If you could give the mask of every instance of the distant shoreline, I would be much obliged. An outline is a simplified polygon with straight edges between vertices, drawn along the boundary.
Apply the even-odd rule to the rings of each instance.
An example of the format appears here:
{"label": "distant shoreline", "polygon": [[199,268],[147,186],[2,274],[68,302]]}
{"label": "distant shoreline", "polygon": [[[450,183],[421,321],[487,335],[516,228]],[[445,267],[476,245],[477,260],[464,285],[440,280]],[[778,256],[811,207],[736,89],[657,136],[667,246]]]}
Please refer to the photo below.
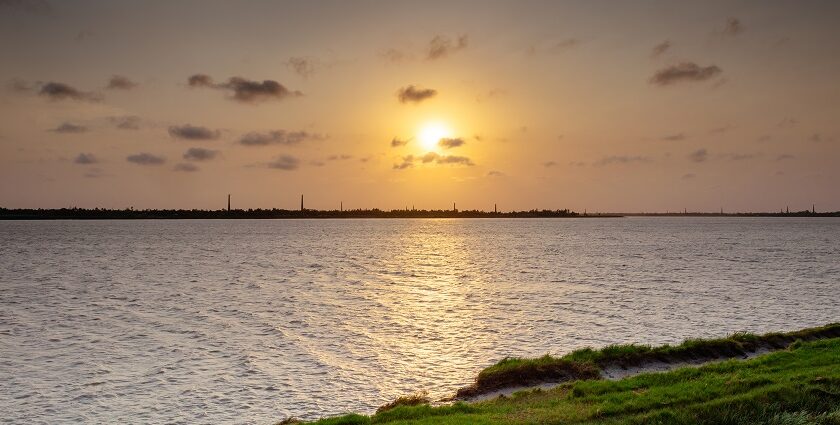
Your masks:
{"label": "distant shoreline", "polygon": [[498,212],[490,212],[474,210],[381,210],[377,209],[363,210],[317,210],[307,209],[299,210],[265,209],[197,210],[142,210],[126,209],[122,210],[69,208],[57,209],[12,209],[0,208],[0,220],[135,220],[142,219],[165,220],[198,219],[343,219],[380,218],[610,218],[633,217],[840,217],[840,211],[820,213],[805,211],[782,213],[753,212],[747,213],[704,213],[696,212],[672,213],[579,213],[568,210],[541,210]]}

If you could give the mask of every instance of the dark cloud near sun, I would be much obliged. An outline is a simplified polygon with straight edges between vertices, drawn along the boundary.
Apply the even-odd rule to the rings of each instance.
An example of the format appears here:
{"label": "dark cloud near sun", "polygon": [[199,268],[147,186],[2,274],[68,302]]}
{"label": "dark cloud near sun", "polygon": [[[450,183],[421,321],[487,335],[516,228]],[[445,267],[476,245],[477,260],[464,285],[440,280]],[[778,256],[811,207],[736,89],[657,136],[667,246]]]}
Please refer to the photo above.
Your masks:
{"label": "dark cloud near sun", "polygon": [[438,142],[438,146],[448,149],[454,148],[462,146],[466,144],[465,140],[462,138],[441,138]]}
{"label": "dark cloud near sun", "polygon": [[101,96],[95,93],[82,91],[64,83],[54,82],[47,82],[41,86],[38,92],[39,95],[55,101],[60,100],[69,100],[80,101],[97,102],[102,100]]}
{"label": "dark cloud near sun", "polygon": [[421,156],[409,155],[402,157],[402,162],[398,164],[394,164],[393,169],[400,170],[406,169],[412,167],[417,163],[428,164],[432,163],[442,165],[456,165],[471,166],[475,165],[468,157],[453,155],[441,155],[434,152],[429,152]]}
{"label": "dark cloud near sun", "polygon": [[467,48],[468,44],[468,36],[464,34],[452,39],[446,36],[436,35],[429,43],[426,55],[426,60],[435,60],[444,58],[456,52]]}
{"label": "dark cloud near sun", "polygon": [[390,143],[391,148],[392,147],[398,147],[407,145],[411,139],[412,138],[406,139],[400,139],[396,137],[393,137]]}
{"label": "dark cloud near sun", "polygon": [[572,49],[580,45],[582,40],[575,38],[568,38],[555,43],[550,49],[555,52],[560,52]]}
{"label": "dark cloud near sun", "polygon": [[657,58],[661,56],[667,52],[672,46],[671,42],[667,40],[663,41],[663,42],[656,45],[652,48],[651,55],[652,58]]}
{"label": "dark cloud near sun", "polygon": [[200,126],[194,126],[189,124],[178,126],[169,126],[168,131],[171,137],[186,140],[214,140],[219,138],[222,133],[218,130],[214,130]]}
{"label": "dark cloud near sun", "polygon": [[189,148],[182,156],[184,160],[191,161],[206,161],[211,160],[217,157],[220,151],[197,147],[194,148]]}
{"label": "dark cloud near sun", "polygon": [[88,132],[88,128],[86,126],[74,124],[72,123],[66,122],[48,131],[57,133],[70,134],[76,134]]}
{"label": "dark cloud near sun", "polygon": [[295,145],[307,141],[316,141],[326,139],[326,136],[316,133],[312,133],[305,131],[296,131],[276,130],[265,133],[255,132],[251,132],[241,137],[237,143],[246,146],[290,145]]}
{"label": "dark cloud near sun", "polygon": [[303,96],[302,92],[295,90],[290,90],[283,85],[273,80],[266,80],[260,81],[250,80],[240,77],[232,77],[223,83],[215,83],[211,77],[205,74],[194,74],[188,78],[188,86],[195,88],[208,88],[229,91],[230,95],[230,99],[245,103],[257,103],[270,100],[282,100],[287,98]]}
{"label": "dark cloud near sun", "polygon": [[650,82],[657,85],[665,86],[680,82],[697,82],[706,81],[715,77],[721,74],[722,70],[717,65],[701,66],[691,62],[683,62],[678,64],[669,66],[659,70],[651,77]]}
{"label": "dark cloud near sun", "polygon": [[397,97],[400,103],[418,103],[436,96],[438,92],[436,90],[428,88],[421,88],[414,85],[409,85],[398,90]]}
{"label": "dark cloud near sun", "polygon": [[290,171],[299,168],[300,160],[290,155],[280,155],[272,161],[267,164],[268,168]]}
{"label": "dark cloud near sun", "polygon": [[160,165],[165,163],[166,161],[164,157],[156,155],[149,153],[140,153],[127,156],[126,159],[129,162],[140,165]]}
{"label": "dark cloud near sun", "polygon": [[79,155],[72,161],[76,164],[85,165],[95,164],[99,162],[99,161],[93,154],[89,153],[79,153]]}
{"label": "dark cloud near sun", "polygon": [[109,80],[106,89],[113,90],[130,90],[138,86],[138,83],[135,82],[124,76],[118,75],[113,75]]}

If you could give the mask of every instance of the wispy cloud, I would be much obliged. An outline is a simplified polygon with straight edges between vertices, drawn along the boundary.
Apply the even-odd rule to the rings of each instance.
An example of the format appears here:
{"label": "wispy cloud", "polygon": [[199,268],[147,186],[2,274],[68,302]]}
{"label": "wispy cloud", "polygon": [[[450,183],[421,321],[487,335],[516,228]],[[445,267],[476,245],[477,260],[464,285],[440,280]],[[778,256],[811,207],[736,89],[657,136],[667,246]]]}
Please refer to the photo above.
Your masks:
{"label": "wispy cloud", "polygon": [[402,157],[402,163],[394,164],[393,168],[399,170],[413,167],[415,163],[429,164],[431,163],[443,165],[458,165],[471,166],[475,165],[468,157],[451,155],[441,155],[433,152],[429,152],[421,156],[410,155]]}
{"label": "wispy cloud", "polygon": [[723,35],[732,37],[736,36],[740,34],[744,31],[744,27],[739,19],[734,17],[727,18],[727,20],[722,31]]}
{"label": "wispy cloud", "polygon": [[304,57],[291,57],[286,61],[286,65],[302,78],[309,78],[315,74],[320,65],[316,60]]}
{"label": "wispy cloud", "polygon": [[436,96],[438,92],[436,90],[428,88],[421,88],[414,85],[409,85],[398,90],[397,97],[400,103],[418,103]]}
{"label": "wispy cloud", "polygon": [[66,122],[57,127],[50,130],[49,131],[57,133],[72,134],[84,133],[88,131],[88,128],[85,126],[74,124]]}
{"label": "wispy cloud", "polygon": [[396,137],[393,137],[390,143],[391,148],[392,147],[399,147],[407,145],[411,139],[412,138],[406,139],[400,139]]}
{"label": "wispy cloud", "polygon": [[205,74],[194,74],[188,78],[188,86],[195,88],[209,88],[229,91],[231,95],[230,99],[245,103],[257,103],[270,100],[280,100],[292,97],[298,97],[304,94],[296,90],[290,90],[283,85],[273,80],[254,81],[239,77],[231,77],[224,83],[215,83],[211,77]]}
{"label": "wispy cloud", "polygon": [[657,58],[661,56],[667,52],[672,46],[671,41],[666,40],[656,45],[652,48],[651,55],[652,58]]}
{"label": "wispy cloud", "polygon": [[251,132],[243,136],[239,139],[238,143],[245,146],[289,145],[294,145],[305,141],[316,140],[323,140],[327,137],[320,134],[303,131],[296,131],[277,130],[264,133],[256,132]]}
{"label": "wispy cloud", "polygon": [[183,159],[190,161],[206,161],[211,160],[217,157],[220,151],[197,147],[194,148],[189,148],[183,155]]}
{"label": "wispy cloud", "polygon": [[79,153],[79,155],[74,159],[74,163],[82,165],[86,165],[95,164],[99,162],[99,161],[93,154],[89,153]]}
{"label": "wispy cloud", "polygon": [[173,168],[174,171],[183,172],[195,172],[199,170],[199,169],[200,168],[193,164],[189,163],[177,163]]}
{"label": "wispy cloud", "polygon": [[707,149],[703,148],[701,148],[689,154],[688,157],[691,161],[696,162],[703,162],[707,160],[708,158],[708,153]]}
{"label": "wispy cloud", "polygon": [[650,80],[651,83],[656,85],[665,86],[680,82],[695,82],[706,81],[719,75],[723,72],[719,67],[714,65],[706,66],[700,66],[692,62],[683,62],[678,64],[666,67],[656,72]]}
{"label": "wispy cloud", "polygon": [[138,130],[140,127],[140,117],[136,116],[118,116],[114,117],[108,117],[107,120],[113,125],[117,128],[123,130]]}
{"label": "wispy cloud", "polygon": [[681,133],[672,134],[670,135],[666,135],[661,138],[661,140],[666,141],[681,141],[686,139],[687,135],[686,134],[681,132]]}
{"label": "wispy cloud", "polygon": [[647,162],[651,159],[641,156],[614,155],[612,156],[606,156],[597,161],[593,163],[593,165],[600,166],[604,166],[614,164],[625,164]]}
{"label": "wispy cloud", "polygon": [[96,93],[90,92],[84,92],[64,83],[54,82],[48,82],[42,85],[38,93],[39,95],[55,101],[60,100],[69,100],[95,102],[101,101],[102,97]]}
{"label": "wispy cloud", "polygon": [[429,43],[426,56],[427,60],[435,60],[444,58],[455,52],[465,49],[468,45],[468,36],[464,34],[458,37],[454,40],[448,37],[439,35],[435,36]]}
{"label": "wispy cloud", "polygon": [[124,76],[118,75],[113,75],[110,79],[105,89],[116,90],[131,90],[139,85],[128,78]]}
{"label": "wispy cloud", "polygon": [[214,130],[200,126],[194,126],[190,124],[184,124],[186,125],[174,126],[170,126],[168,129],[168,133],[174,138],[188,140],[214,140],[219,138],[222,133],[218,130]]}
{"label": "wispy cloud", "polygon": [[148,153],[140,153],[127,156],[126,159],[129,162],[140,165],[160,165],[165,163],[166,161],[164,157]]}
{"label": "wispy cloud", "polygon": [[21,12],[37,15],[48,15],[52,13],[52,7],[49,1],[45,0],[0,0],[0,11]]}
{"label": "wispy cloud", "polygon": [[466,141],[462,138],[443,138],[438,141],[438,146],[448,149],[459,147],[465,145]]}
{"label": "wispy cloud", "polygon": [[289,171],[299,168],[300,160],[292,156],[288,155],[280,155],[272,161],[267,164],[268,168],[276,169],[280,170]]}

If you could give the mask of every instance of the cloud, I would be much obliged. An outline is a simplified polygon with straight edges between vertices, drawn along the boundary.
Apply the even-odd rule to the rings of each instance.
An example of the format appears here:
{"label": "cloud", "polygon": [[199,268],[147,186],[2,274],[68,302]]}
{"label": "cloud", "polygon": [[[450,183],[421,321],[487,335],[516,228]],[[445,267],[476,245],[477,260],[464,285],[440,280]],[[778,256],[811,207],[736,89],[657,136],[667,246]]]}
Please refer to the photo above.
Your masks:
{"label": "cloud", "polygon": [[455,41],[445,36],[437,35],[430,41],[427,52],[426,57],[429,60],[435,60],[444,58],[453,53],[465,49],[468,45],[468,36],[465,34],[459,36]]}
{"label": "cloud", "polygon": [[808,141],[816,143],[829,142],[833,142],[834,138],[832,137],[823,135],[819,133],[815,133],[808,137]]}
{"label": "cloud", "polygon": [[304,78],[308,78],[315,74],[318,67],[317,63],[311,59],[306,58],[302,57],[291,57],[287,60],[286,65],[294,71],[295,73]]}
{"label": "cloud", "polygon": [[48,98],[52,100],[70,100],[96,102],[101,101],[101,96],[94,93],[81,91],[73,87],[63,83],[53,82],[49,82],[43,85],[42,85],[38,93],[40,95]]}
{"label": "cloud", "polygon": [[46,0],[0,0],[0,11],[7,10],[14,12],[20,12],[29,13],[35,15],[48,15],[52,13],[52,5]]}
{"label": "cloud", "polygon": [[724,35],[733,37],[743,32],[744,28],[739,19],[730,16],[727,20],[722,33]]}
{"label": "cloud", "polygon": [[170,126],[168,132],[171,137],[186,140],[214,140],[219,138],[221,133],[219,130],[212,130],[208,128],[199,126],[193,126],[189,124],[178,126]]}
{"label": "cloud", "polygon": [[503,172],[495,170],[492,170],[487,173],[488,178],[489,177],[504,177],[505,175]]}
{"label": "cloud", "polygon": [[730,125],[726,125],[724,126],[715,128],[710,130],[709,133],[712,134],[722,134],[726,133],[735,128],[735,126]]}
{"label": "cloud", "polygon": [[620,155],[616,156],[607,156],[595,162],[594,165],[599,166],[603,166],[613,164],[627,164],[632,163],[645,162],[649,161],[649,158],[640,156],[633,156]]}
{"label": "cloud", "polygon": [[685,133],[676,133],[678,134],[667,135],[662,137],[661,140],[666,141],[681,141],[686,139],[687,137]]}
{"label": "cloud", "polygon": [[140,128],[140,118],[137,116],[119,116],[117,117],[108,117],[107,120],[117,128],[123,130],[136,130]]}
{"label": "cloud", "polygon": [[173,168],[174,171],[183,172],[195,172],[199,170],[199,169],[200,168],[193,164],[189,163],[177,163]]}
{"label": "cloud", "polygon": [[203,148],[198,147],[196,148],[189,148],[183,155],[183,159],[190,161],[204,161],[211,160],[218,156],[219,152],[220,151]]}
{"label": "cloud", "polygon": [[666,67],[658,71],[651,77],[650,82],[657,85],[664,86],[679,82],[696,82],[708,80],[721,74],[722,70],[718,67],[713,65],[703,67],[691,62],[684,62]]}
{"label": "cloud", "polygon": [[663,42],[656,45],[652,48],[651,55],[652,58],[658,58],[669,50],[673,46],[668,40],[663,41]]}
{"label": "cloud", "polygon": [[93,154],[89,153],[81,153],[74,159],[74,163],[84,165],[95,164],[99,162],[99,161]]}
{"label": "cloud", "polygon": [[380,53],[381,57],[391,62],[395,63],[402,62],[410,58],[409,54],[398,49],[390,48]]}
{"label": "cloud", "polygon": [[433,89],[423,89],[412,85],[411,85],[398,89],[397,96],[400,103],[410,103],[408,102],[418,103],[437,95],[437,91]]}
{"label": "cloud", "polygon": [[705,148],[701,148],[689,154],[688,157],[691,161],[696,162],[703,162],[707,160],[708,158],[708,152]]}
{"label": "cloud", "polygon": [[188,86],[195,88],[210,88],[222,90],[227,90],[231,92],[230,99],[245,103],[256,103],[269,100],[281,100],[290,97],[298,97],[304,94],[296,90],[292,91],[276,81],[272,80],[255,81],[246,79],[241,77],[230,77],[226,83],[214,83],[212,78],[205,74],[194,74],[188,78]]}
{"label": "cloud", "polygon": [[88,30],[82,30],[77,33],[75,40],[77,42],[82,42],[88,39],[94,38],[97,34],[92,31]]}
{"label": "cloud", "polygon": [[131,90],[139,85],[126,77],[118,75],[113,75],[110,79],[106,88],[112,90]]}
{"label": "cloud", "polygon": [[407,139],[400,139],[396,137],[393,137],[391,143],[390,142],[391,147],[396,147],[405,146],[411,140],[413,140],[411,138]]}
{"label": "cloud", "polygon": [[323,140],[327,137],[320,134],[303,131],[292,131],[288,132],[284,130],[278,130],[265,133],[251,132],[241,137],[237,143],[247,146],[287,145],[294,145],[305,141],[316,140]]}
{"label": "cloud", "polygon": [[148,153],[138,153],[126,157],[126,161],[140,165],[160,165],[166,162],[165,158],[160,156],[155,155]]}
{"label": "cloud", "polygon": [[580,40],[576,38],[568,38],[556,43],[552,46],[551,50],[555,52],[559,52],[571,49],[576,47],[581,44]]}
{"label": "cloud", "polygon": [[776,157],[776,161],[790,160],[795,159],[795,156],[788,154],[781,154]]}
{"label": "cloud", "polygon": [[462,146],[467,142],[462,138],[441,138],[438,142],[438,146],[448,149],[454,148]]}
{"label": "cloud", "polygon": [[549,168],[554,167],[558,165],[557,162],[553,161],[547,161],[542,164],[542,165],[547,168]]}
{"label": "cloud", "polygon": [[688,174],[684,174],[682,177],[683,180],[690,180],[695,178],[697,176],[693,173],[686,173]]}
{"label": "cloud", "polygon": [[300,163],[299,159],[289,155],[280,155],[274,160],[268,163],[267,165],[269,168],[289,171],[290,170],[294,170],[298,168]]}
{"label": "cloud", "polygon": [[329,161],[344,160],[348,160],[353,158],[353,156],[351,155],[346,154],[342,154],[340,155],[331,155],[327,157],[328,162]]}
{"label": "cloud", "polygon": [[475,165],[468,157],[451,155],[441,155],[433,152],[429,152],[421,156],[410,155],[402,157],[402,162],[393,166],[394,169],[400,170],[412,167],[417,163],[427,164],[431,163],[443,165],[458,165],[471,166]]}
{"label": "cloud", "polygon": [[757,153],[753,154],[732,154],[728,156],[732,160],[738,161],[754,159],[762,156],[764,155],[760,153]]}
{"label": "cloud", "polygon": [[786,117],[781,120],[777,125],[778,127],[783,128],[792,128],[797,126],[799,122],[796,118],[792,118]]}
{"label": "cloud", "polygon": [[48,131],[59,133],[70,134],[75,134],[87,132],[88,128],[84,126],[66,122],[53,129]]}

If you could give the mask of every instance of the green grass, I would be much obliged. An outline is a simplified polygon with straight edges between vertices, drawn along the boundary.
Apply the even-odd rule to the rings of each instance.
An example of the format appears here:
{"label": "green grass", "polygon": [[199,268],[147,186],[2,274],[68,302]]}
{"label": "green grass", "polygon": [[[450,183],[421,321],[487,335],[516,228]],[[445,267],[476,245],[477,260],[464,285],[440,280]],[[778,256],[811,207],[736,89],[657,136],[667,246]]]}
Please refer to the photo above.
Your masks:
{"label": "green grass", "polygon": [[[550,390],[537,390],[517,393],[512,396],[473,404],[458,403],[435,408],[428,405],[397,406],[372,416],[351,415],[320,420],[316,424],[525,424],[576,423],[635,424],[761,424],[840,424],[840,337],[793,344],[786,349],[744,361],[730,360],[693,368],[684,368],[664,373],[644,374],[617,381],[587,380],[570,382]],[[603,350],[601,355],[584,352],[570,353],[569,357],[588,356],[586,362],[591,364],[613,355],[624,356],[634,350]],[[519,365],[516,359],[508,359],[493,366],[502,369]],[[686,349],[697,342],[688,342],[672,349]],[[799,334],[801,340],[812,339],[815,334]],[[530,360],[552,364],[547,358]]]}

